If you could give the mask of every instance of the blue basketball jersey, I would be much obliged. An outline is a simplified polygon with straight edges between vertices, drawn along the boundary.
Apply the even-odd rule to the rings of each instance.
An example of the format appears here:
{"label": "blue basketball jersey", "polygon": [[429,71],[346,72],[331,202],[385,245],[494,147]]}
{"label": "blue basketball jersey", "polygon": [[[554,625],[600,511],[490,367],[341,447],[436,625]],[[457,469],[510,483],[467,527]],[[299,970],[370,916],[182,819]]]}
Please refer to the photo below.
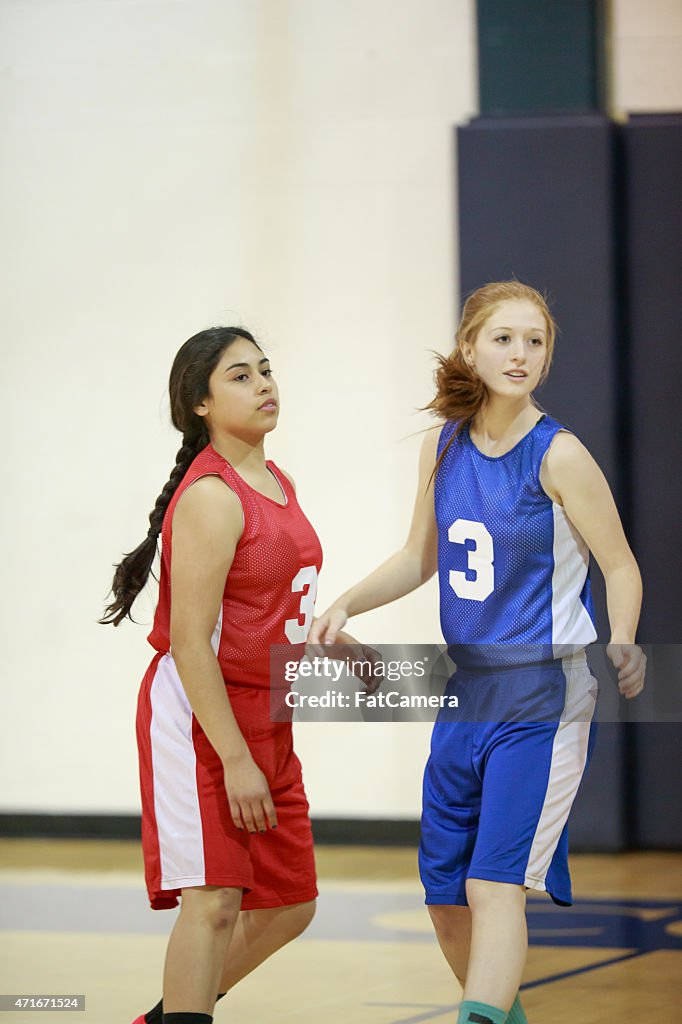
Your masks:
{"label": "blue basketball jersey", "polygon": [[[555,644],[580,648],[596,639],[588,568],[589,550],[561,507],[552,501],[541,488],[539,476],[542,460],[561,425],[545,415],[515,447],[500,457],[485,456],[473,444],[467,427],[452,440],[435,478],[435,511],[437,523],[441,626],[453,660],[461,667],[543,661],[566,653],[566,648],[556,651]],[[456,424],[449,422],[442,429],[438,446],[439,456],[455,431]]]}

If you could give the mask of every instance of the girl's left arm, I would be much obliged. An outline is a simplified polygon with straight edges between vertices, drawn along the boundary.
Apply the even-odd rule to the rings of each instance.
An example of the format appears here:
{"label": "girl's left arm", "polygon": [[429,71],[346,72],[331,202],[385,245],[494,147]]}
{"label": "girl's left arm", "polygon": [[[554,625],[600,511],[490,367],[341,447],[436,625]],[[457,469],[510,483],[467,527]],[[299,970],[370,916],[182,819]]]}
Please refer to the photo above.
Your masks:
{"label": "girl's left arm", "polygon": [[541,485],[550,498],[562,506],[571,522],[585,541],[603,573],[606,585],[608,614],[611,631],[607,654],[619,670],[619,689],[628,699],[635,696],[643,689],[646,657],[635,641],[642,599],[642,582],[638,566],[627,541],[615,503],[606,478],[592,456],[575,436],[561,431],[554,439],[543,461],[540,476]]}

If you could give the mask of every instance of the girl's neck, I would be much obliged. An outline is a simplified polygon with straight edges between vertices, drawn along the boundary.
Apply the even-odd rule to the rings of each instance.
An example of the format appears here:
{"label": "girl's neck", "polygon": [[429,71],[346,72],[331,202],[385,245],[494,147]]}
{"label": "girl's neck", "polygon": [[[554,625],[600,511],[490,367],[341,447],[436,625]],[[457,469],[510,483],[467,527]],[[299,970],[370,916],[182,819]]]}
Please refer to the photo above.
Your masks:
{"label": "girl's neck", "polygon": [[262,437],[256,441],[247,440],[224,433],[211,437],[211,444],[215,451],[220,455],[237,470],[256,471],[264,469],[265,465],[264,441]]}
{"label": "girl's neck", "polygon": [[525,434],[536,423],[540,413],[537,407],[530,399],[526,399],[522,402],[506,402],[498,400],[492,395],[488,402],[476,415],[471,425],[471,431],[476,437],[484,438],[496,443],[515,436]]}

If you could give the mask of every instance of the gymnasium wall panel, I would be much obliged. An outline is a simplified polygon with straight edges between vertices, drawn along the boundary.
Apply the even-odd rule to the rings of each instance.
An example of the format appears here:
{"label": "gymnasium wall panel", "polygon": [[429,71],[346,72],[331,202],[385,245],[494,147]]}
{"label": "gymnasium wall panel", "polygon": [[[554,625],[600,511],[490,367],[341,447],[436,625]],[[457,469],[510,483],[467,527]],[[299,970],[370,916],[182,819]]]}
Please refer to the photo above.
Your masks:
{"label": "gymnasium wall panel", "polygon": [[[621,504],[625,498],[619,468],[616,409],[618,401],[615,350],[619,327],[616,293],[613,187],[614,129],[608,120],[600,115],[542,118],[477,119],[458,130],[459,227],[460,279],[462,297],[487,281],[516,277],[546,293],[560,327],[553,370],[538,397],[542,405],[584,441],[606,473]],[[625,845],[627,828],[624,807],[625,737],[619,725],[603,724],[590,770],[577,800],[571,822],[573,849],[616,849]],[[602,583],[595,571],[600,639],[607,639]]]}
{"label": "gymnasium wall panel", "polygon": [[682,177],[682,114],[635,116],[619,128],[623,174],[623,216],[626,226],[623,299],[627,314],[631,404],[629,418],[633,496],[633,542],[644,579],[644,598],[640,632],[641,640],[654,646],[651,684],[655,689],[653,704],[660,722],[636,726],[634,777],[636,781],[635,840],[638,846],[662,847],[682,845],[682,756],[682,725],[665,719],[682,711],[682,662],[674,645],[682,643],[682,432],[680,424],[680,404],[682,397],[682,361],[680,293],[682,286],[682,205],[679,194]]}

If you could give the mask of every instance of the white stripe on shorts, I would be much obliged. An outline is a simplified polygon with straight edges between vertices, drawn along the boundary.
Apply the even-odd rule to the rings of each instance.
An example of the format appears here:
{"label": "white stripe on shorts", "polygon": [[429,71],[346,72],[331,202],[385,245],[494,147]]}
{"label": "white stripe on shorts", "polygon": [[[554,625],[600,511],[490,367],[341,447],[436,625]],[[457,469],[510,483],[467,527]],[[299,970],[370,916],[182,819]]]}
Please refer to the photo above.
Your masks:
{"label": "white stripe on shorts", "polygon": [[192,737],[192,710],[180,680],[172,654],[166,654],[158,663],[150,693],[152,713],[151,736],[155,813],[161,866],[161,890],[174,889],[183,886],[206,884],[202,826],[196,777],[196,758]]}
{"label": "white stripe on shorts", "polygon": [[525,886],[530,889],[545,891],[545,879],[584,772],[587,756],[590,726],[596,702],[597,682],[591,675],[584,652],[562,659],[562,668],[566,677],[566,691],[564,711],[554,738],[545,799],[531,847],[526,870]]}

